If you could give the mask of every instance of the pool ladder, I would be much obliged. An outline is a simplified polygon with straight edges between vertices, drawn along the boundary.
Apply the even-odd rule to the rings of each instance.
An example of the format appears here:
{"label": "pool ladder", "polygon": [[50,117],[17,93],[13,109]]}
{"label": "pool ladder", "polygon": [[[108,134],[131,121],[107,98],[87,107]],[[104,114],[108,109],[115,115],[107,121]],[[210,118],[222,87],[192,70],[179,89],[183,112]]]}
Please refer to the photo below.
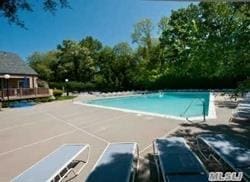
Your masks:
{"label": "pool ladder", "polygon": [[[205,105],[205,101],[204,100],[199,98],[198,100],[202,102],[203,110],[202,115],[203,113],[203,121],[206,121],[206,118],[205,107],[206,109]],[[181,116],[184,116],[191,107],[194,101],[198,99],[193,99],[189,105],[188,106],[183,113],[184,114],[179,115]],[[188,117],[186,117],[186,120],[188,120]]]}

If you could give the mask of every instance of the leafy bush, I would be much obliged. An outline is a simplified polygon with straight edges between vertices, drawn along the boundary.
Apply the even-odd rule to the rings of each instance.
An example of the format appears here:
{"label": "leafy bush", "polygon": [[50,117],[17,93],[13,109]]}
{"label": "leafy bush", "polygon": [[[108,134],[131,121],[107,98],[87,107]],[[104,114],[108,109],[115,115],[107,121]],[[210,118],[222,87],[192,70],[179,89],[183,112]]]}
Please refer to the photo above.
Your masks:
{"label": "leafy bush", "polygon": [[60,90],[64,88],[66,92],[67,91],[71,91],[69,92],[78,91],[78,92],[85,91],[91,91],[96,90],[96,85],[94,83],[88,82],[86,83],[78,82],[72,81],[74,82],[69,82],[65,83],[61,82],[55,83],[57,82],[50,82],[49,84],[50,88],[60,89]]}
{"label": "leafy bush", "polygon": [[37,97],[34,101],[38,103],[50,102],[56,99],[51,98],[54,96],[51,97],[38,98]]}
{"label": "leafy bush", "polygon": [[49,82],[49,88],[54,89],[61,89],[62,90],[65,84],[61,82]]}
{"label": "leafy bush", "polygon": [[49,88],[49,86],[47,82],[46,81],[40,80],[38,79],[37,81],[38,87],[47,88]]}
{"label": "leafy bush", "polygon": [[58,89],[54,89],[53,91],[53,95],[56,97],[58,97],[62,96],[63,92],[63,91]]}
{"label": "leafy bush", "polygon": [[234,92],[234,96],[236,97],[240,95],[240,96],[244,96],[244,92],[245,93],[250,91],[250,79],[247,79],[239,83],[237,88],[236,88]]}

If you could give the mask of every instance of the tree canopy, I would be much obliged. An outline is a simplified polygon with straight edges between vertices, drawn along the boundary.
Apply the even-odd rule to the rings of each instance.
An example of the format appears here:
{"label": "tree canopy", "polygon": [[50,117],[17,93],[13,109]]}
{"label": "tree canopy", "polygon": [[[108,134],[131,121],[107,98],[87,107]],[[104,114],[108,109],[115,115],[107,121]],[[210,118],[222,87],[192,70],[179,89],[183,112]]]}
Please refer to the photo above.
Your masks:
{"label": "tree canopy", "polygon": [[[24,22],[20,19],[18,15],[20,11],[27,11],[31,12],[33,11],[32,4],[30,1],[31,0],[0,0],[0,12],[10,23],[14,23],[19,26],[23,27],[25,26]],[[68,0],[44,0],[41,2],[45,11],[48,11],[54,13],[57,9],[58,5],[59,6],[62,8],[69,7],[69,5]]]}
{"label": "tree canopy", "polygon": [[[154,89],[177,88],[233,88],[245,80],[249,80],[250,72],[250,22],[249,17],[250,7],[250,3],[216,2],[202,2],[196,5],[191,4],[187,8],[183,8],[175,11],[168,17],[163,17],[155,27],[150,19],[143,19],[135,25],[131,35],[133,43],[137,44],[137,48],[132,48],[128,43],[122,42],[112,47],[103,45],[100,41],[90,36],[85,38],[78,42],[69,40],[66,40],[59,44],[56,50],[45,53],[35,53],[28,58],[28,62],[39,74],[42,79],[51,82],[64,82],[66,77],[71,81],[86,85],[91,86],[91,89],[107,90],[132,89]],[[158,28],[159,37],[153,37],[153,32]]]}

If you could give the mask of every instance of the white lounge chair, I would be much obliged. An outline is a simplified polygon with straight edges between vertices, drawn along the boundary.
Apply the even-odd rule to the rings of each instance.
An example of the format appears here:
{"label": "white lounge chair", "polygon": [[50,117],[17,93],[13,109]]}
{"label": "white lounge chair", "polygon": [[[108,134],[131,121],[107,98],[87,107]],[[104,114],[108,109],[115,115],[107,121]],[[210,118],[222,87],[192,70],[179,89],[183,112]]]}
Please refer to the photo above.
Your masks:
{"label": "white lounge chair", "polygon": [[244,103],[240,103],[232,113],[232,118],[230,119],[243,120],[249,120],[250,118],[250,104]]}
{"label": "white lounge chair", "polygon": [[238,120],[250,120],[250,112],[245,110],[237,110],[232,113],[232,118]]}
{"label": "white lounge chair", "polygon": [[206,156],[213,157],[219,164],[222,161],[227,164],[230,168],[237,172],[243,172],[244,174],[244,178],[246,181],[250,180],[250,149],[247,147],[243,145],[238,141],[226,135],[220,134],[208,134],[206,135],[201,135],[197,137],[198,148],[201,153],[206,159],[210,159]]}
{"label": "white lounge chair", "polygon": [[239,102],[245,104],[250,104],[250,98],[244,98],[244,99]]}
{"label": "white lounge chair", "polygon": [[138,145],[135,143],[111,143],[113,144],[109,144],[102,154],[101,156],[92,170],[89,176],[87,177],[86,182],[133,182],[135,178],[135,174],[137,169],[139,153],[138,152]]}
{"label": "white lounge chair", "polygon": [[237,107],[250,107],[250,104],[244,103],[239,103]]}
{"label": "white lounge chair", "polygon": [[250,98],[250,92],[248,92],[245,94],[245,98]]}
{"label": "white lounge chair", "polygon": [[[197,156],[195,155],[187,144],[184,138],[178,137],[169,137],[171,138],[157,139],[153,142],[153,146],[156,164],[157,164],[158,174],[160,174],[164,182],[208,182],[207,172],[203,164]],[[158,177],[160,180],[160,175]]]}
{"label": "white lounge chair", "polygon": [[[75,144],[73,145],[64,145],[60,147],[56,150],[26,170],[18,176],[11,180],[13,182],[43,182],[60,181],[63,179],[72,172],[76,176],[80,173],[88,161],[88,157],[86,161],[78,160],[75,159],[84,151],[89,149],[89,145],[81,145]],[[80,169],[76,172],[74,171],[74,167],[80,163],[84,163],[83,164]]]}
{"label": "white lounge chair", "polygon": [[249,112],[250,114],[250,107],[244,107],[240,106],[242,107],[237,107],[236,110],[238,111],[242,111]]}

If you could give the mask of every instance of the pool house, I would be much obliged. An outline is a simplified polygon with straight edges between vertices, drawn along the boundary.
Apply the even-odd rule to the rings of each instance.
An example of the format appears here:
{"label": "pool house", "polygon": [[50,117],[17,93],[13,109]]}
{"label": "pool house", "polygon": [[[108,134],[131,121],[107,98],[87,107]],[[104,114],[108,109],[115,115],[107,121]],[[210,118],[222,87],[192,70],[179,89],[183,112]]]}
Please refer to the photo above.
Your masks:
{"label": "pool house", "polygon": [[9,52],[0,51],[0,97],[2,101],[11,100],[32,99],[32,98],[47,97],[49,96],[49,90],[48,88],[44,88],[38,87],[38,75],[32,68],[25,64],[25,63],[17,54]]}

